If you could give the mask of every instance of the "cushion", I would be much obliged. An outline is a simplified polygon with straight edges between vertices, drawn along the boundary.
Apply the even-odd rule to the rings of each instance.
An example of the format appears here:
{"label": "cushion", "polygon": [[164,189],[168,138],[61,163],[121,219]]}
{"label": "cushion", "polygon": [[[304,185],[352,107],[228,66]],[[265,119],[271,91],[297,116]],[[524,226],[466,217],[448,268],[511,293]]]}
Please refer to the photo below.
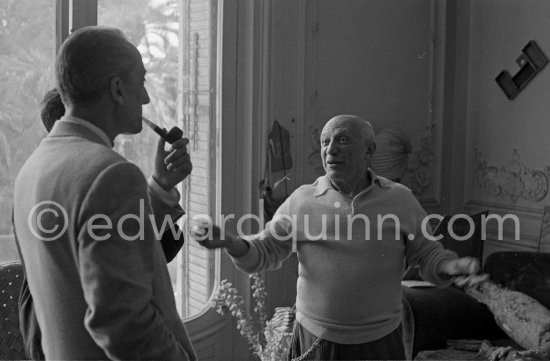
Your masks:
{"label": "cushion", "polygon": [[411,310],[414,324],[412,355],[413,359],[419,351],[443,349],[447,348],[447,340],[460,339],[499,339],[507,337],[495,322],[492,314],[485,305],[478,302],[460,289],[452,286],[445,288],[430,287],[426,288],[416,288],[402,287],[403,295]]}
{"label": "cushion", "polygon": [[487,257],[484,268],[485,273],[488,273],[493,281],[500,285],[510,289],[524,293],[540,302],[541,304],[550,309],[550,253],[520,252],[510,251],[492,253]]}

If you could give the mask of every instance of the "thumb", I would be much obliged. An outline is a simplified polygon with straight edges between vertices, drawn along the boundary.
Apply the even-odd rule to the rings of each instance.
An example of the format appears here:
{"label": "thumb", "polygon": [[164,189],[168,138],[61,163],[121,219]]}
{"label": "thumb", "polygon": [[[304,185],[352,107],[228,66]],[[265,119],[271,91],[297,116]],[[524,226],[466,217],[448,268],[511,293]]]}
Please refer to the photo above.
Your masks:
{"label": "thumb", "polygon": [[162,156],[165,152],[165,146],[166,142],[162,137],[158,137],[157,148],[156,150],[157,154],[162,154]]}

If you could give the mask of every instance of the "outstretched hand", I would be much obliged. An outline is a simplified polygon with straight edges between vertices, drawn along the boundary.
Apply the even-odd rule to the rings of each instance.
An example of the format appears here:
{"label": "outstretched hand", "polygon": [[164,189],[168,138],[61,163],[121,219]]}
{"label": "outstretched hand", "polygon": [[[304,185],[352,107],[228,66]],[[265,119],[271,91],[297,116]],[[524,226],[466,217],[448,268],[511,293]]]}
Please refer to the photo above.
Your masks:
{"label": "outstretched hand", "polygon": [[239,237],[235,236],[221,228],[212,224],[212,222],[207,219],[193,218],[188,221],[191,235],[200,245],[208,249],[215,249],[225,247],[231,256],[235,257],[239,257],[243,255],[248,251],[249,247],[248,243]]}
{"label": "outstretched hand", "polygon": [[463,276],[474,275],[479,272],[480,268],[479,262],[476,258],[470,257],[463,257],[458,259],[448,260],[442,261],[439,265],[438,270],[440,274],[453,277],[456,276]]}
{"label": "outstretched hand", "polygon": [[168,191],[170,190],[187,177],[192,172],[192,164],[187,149],[187,145],[190,141],[186,138],[182,138],[171,144],[169,149],[165,150],[166,143],[164,139],[160,138],[159,139],[156,152],[153,177],[158,184],[164,189]]}
{"label": "outstretched hand", "polygon": [[191,236],[202,246],[208,249],[213,249],[220,248],[226,246],[227,241],[230,236],[223,232],[223,238],[221,228],[205,220],[197,219],[191,219],[189,223]]}

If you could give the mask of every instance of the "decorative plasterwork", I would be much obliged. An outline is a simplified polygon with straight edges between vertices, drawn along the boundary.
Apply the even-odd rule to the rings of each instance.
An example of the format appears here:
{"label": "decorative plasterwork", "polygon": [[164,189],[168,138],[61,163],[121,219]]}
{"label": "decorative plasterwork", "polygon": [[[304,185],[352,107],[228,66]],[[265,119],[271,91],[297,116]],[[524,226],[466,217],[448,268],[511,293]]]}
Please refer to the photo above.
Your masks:
{"label": "decorative plasterwork", "polygon": [[506,165],[489,165],[487,161],[483,159],[480,151],[475,148],[475,154],[477,162],[477,184],[488,196],[508,199],[515,204],[519,199],[535,202],[539,202],[547,196],[550,176],[550,167],[546,166],[544,170],[530,169],[520,161],[520,156],[516,148],[514,149],[511,160]]}
{"label": "decorative plasterwork", "polygon": [[407,171],[408,176],[404,183],[417,195],[423,195],[426,190],[432,183],[432,173],[431,164],[435,157],[432,145],[432,136],[435,125],[427,126],[427,134],[420,139],[420,145],[410,154],[409,165]]}
{"label": "decorative plasterwork", "polygon": [[320,136],[321,132],[320,132],[319,128],[314,128],[311,133],[310,141],[311,147],[311,151],[308,155],[308,162],[313,168],[318,175],[322,175],[325,173],[322,165],[322,161],[320,153],[321,148],[320,141]]}

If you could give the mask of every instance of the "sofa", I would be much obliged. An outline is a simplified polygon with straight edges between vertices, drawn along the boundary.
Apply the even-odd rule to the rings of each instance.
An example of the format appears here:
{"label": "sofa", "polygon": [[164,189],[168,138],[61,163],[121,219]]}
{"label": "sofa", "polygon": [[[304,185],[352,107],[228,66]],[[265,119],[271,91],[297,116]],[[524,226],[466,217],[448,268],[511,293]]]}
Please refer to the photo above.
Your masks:
{"label": "sofa", "polygon": [[22,336],[20,332],[18,303],[21,286],[23,278],[23,268],[20,263],[10,263],[0,264],[0,360],[19,360],[28,359],[24,347]]}
{"label": "sofa", "polygon": [[[419,352],[426,350],[438,350],[447,348],[449,340],[487,340],[495,344],[514,344],[497,325],[492,314],[487,307],[466,294],[462,289],[452,286],[446,288],[426,287],[414,288],[403,286],[403,317],[404,340],[409,359],[415,358]],[[483,272],[489,274],[491,280],[507,288],[524,293],[534,298],[546,307],[550,309],[550,253],[522,252],[515,252],[510,251],[492,253],[487,258],[483,266]]]}

